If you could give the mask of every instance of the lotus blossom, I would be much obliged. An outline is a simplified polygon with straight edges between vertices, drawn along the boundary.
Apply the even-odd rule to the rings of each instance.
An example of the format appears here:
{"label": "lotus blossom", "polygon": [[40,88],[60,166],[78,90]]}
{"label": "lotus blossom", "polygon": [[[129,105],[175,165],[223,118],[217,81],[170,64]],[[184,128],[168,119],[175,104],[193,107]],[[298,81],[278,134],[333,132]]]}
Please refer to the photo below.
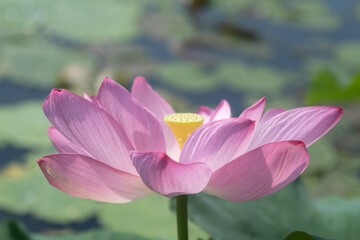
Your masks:
{"label": "lotus blossom", "polygon": [[[187,120],[189,124],[177,125],[177,130],[163,119],[175,113],[169,103],[153,90],[143,77],[137,77],[132,85],[131,93],[111,79],[105,78],[96,97],[82,97],[63,89],[53,89],[43,104],[43,111],[53,126],[48,129],[48,134],[54,146],[59,153],[39,158],[38,163],[49,183],[55,187],[73,196],[106,202],[123,203],[139,199],[155,192],[168,197],[204,192],[231,201],[244,201],[253,200],[270,194],[282,188],[297,178],[307,167],[309,160],[307,148],[332,128],[342,116],[342,109],[338,107],[305,107],[288,110],[277,108],[270,109],[264,115],[265,98],[261,99],[245,110],[236,118],[231,118],[231,109],[226,101],[222,100],[215,110],[203,106],[196,112],[200,115],[189,115],[204,121],[202,126],[193,124],[195,120]],[[176,132],[184,131],[187,139],[178,139]],[[189,126],[195,129],[189,130]]]}

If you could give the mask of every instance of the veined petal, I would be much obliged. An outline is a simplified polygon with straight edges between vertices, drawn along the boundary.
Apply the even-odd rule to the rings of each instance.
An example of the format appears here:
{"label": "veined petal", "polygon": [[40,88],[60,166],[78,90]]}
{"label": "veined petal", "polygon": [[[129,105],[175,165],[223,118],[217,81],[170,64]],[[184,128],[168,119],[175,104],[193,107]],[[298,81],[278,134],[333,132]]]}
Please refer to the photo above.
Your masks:
{"label": "veined petal", "polygon": [[222,99],[219,104],[213,112],[210,118],[210,122],[219,120],[231,118],[231,108],[229,104],[226,100]]}
{"label": "veined petal", "polygon": [[120,124],[123,128],[126,134],[137,151],[162,151],[164,152],[168,150],[168,152],[176,151],[175,146],[179,146],[175,138],[170,129],[168,134],[166,131],[167,127],[163,120],[158,119],[146,109],[139,105],[127,90],[117,83],[109,78],[105,78],[101,86],[97,97],[103,109],[104,109],[114,117]]}
{"label": "veined petal", "polygon": [[337,107],[304,107],[294,109],[278,114],[267,121],[258,128],[254,134],[252,141],[249,147],[249,150],[270,142],[275,142],[291,140],[298,140],[304,142],[308,147],[332,128],[340,119],[343,112],[341,108]]}
{"label": "veined petal", "polygon": [[86,93],[83,93],[83,97],[87,100],[96,105],[100,107],[101,107],[99,104],[96,96],[90,96]]}
{"label": "veined petal", "polygon": [[308,165],[309,157],[304,143],[297,141],[289,141],[285,142],[270,143],[255,149],[241,156],[230,162],[221,168],[214,172],[208,185],[204,192],[227,200],[236,202],[254,200],[270,194],[280,189],[296,179],[305,169]]}
{"label": "veined petal", "polygon": [[209,122],[211,117],[211,115],[213,112],[214,111],[210,108],[206,106],[200,106],[198,110],[195,112],[198,114],[202,116],[203,116],[204,119],[203,124],[205,124]]}
{"label": "veined petal", "polygon": [[200,193],[205,188],[211,176],[211,170],[203,163],[184,164],[176,162],[171,159],[163,152],[134,152],[131,153],[134,164],[141,178],[147,187],[154,191],[167,197],[173,197],[179,195]]}
{"label": "veined petal", "polygon": [[82,147],[73,143],[62,134],[54,127],[49,127],[48,130],[48,135],[56,150],[60,153],[75,153],[90,156],[91,158],[91,154],[90,154]]}
{"label": "veined petal", "polygon": [[117,169],[132,173],[137,174],[129,155],[129,151],[134,149],[121,126],[107,112],[81,97],[66,90],[56,89],[54,88],[43,104],[43,109],[45,114],[54,127],[58,129],[65,137],[75,144],[82,147],[95,158],[100,161]]}
{"label": "veined petal", "polygon": [[260,124],[263,124],[269,120],[273,117],[281,113],[286,111],[286,109],[284,108],[272,108],[265,112],[261,119]]}
{"label": "veined petal", "polygon": [[219,120],[230,118],[231,118],[231,108],[229,104],[226,100],[223,99],[218,105],[215,110],[213,110],[210,108],[206,106],[200,106],[196,113],[201,115],[204,117],[204,121],[203,124],[214,121]]}
{"label": "veined petal", "polygon": [[243,111],[240,115],[239,118],[243,118],[250,119],[254,121],[255,121],[256,126],[257,126],[262,116],[265,105],[265,97],[263,97],[251,106]]}
{"label": "veined petal", "polygon": [[77,197],[90,199],[98,201],[117,203],[123,203],[128,202],[142,198],[152,193],[142,182],[140,177],[115,169],[96,160],[87,156],[76,154],[55,154],[51,155],[45,156],[38,160],[38,163],[49,183],[53,186],[66,193]]}
{"label": "veined petal", "polygon": [[134,98],[144,107],[151,111],[155,116],[161,120],[163,120],[164,116],[175,112],[169,103],[156,92],[153,90],[144,77],[137,77],[134,81],[132,86],[131,93]]}
{"label": "veined petal", "polygon": [[185,143],[181,152],[180,159],[180,163],[184,163],[187,164],[197,162],[205,162],[213,172],[238,156],[244,153],[246,150],[250,141],[254,128],[254,122],[248,119],[236,118],[231,118],[212,122],[202,126],[194,131],[189,137]]}

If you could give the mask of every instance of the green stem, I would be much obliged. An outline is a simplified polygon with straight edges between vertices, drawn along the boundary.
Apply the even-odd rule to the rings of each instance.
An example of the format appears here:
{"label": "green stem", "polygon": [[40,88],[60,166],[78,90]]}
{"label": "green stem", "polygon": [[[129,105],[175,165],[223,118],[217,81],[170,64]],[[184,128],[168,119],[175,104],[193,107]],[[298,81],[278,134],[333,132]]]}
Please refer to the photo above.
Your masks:
{"label": "green stem", "polygon": [[176,197],[176,206],[177,220],[178,240],[188,240],[188,225],[187,206],[187,195],[181,195]]}

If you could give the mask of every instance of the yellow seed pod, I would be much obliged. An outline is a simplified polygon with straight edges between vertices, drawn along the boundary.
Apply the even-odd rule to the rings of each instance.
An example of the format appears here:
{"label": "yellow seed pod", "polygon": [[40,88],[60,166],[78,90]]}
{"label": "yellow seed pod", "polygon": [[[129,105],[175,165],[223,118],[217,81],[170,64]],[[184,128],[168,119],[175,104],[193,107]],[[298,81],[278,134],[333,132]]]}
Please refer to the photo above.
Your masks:
{"label": "yellow seed pod", "polygon": [[194,131],[203,124],[204,119],[201,115],[193,113],[175,113],[173,114],[169,114],[164,117],[164,121],[166,122],[173,132],[181,148],[191,133]]}

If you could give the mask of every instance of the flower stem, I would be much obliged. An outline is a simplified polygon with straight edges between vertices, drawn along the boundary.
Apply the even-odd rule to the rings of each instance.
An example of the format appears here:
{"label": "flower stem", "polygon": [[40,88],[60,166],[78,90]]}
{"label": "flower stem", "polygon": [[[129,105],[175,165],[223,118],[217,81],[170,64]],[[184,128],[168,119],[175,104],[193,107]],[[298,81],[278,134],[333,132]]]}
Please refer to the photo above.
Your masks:
{"label": "flower stem", "polygon": [[176,204],[177,222],[178,240],[188,240],[188,225],[187,206],[187,195],[181,195],[176,197]]}

